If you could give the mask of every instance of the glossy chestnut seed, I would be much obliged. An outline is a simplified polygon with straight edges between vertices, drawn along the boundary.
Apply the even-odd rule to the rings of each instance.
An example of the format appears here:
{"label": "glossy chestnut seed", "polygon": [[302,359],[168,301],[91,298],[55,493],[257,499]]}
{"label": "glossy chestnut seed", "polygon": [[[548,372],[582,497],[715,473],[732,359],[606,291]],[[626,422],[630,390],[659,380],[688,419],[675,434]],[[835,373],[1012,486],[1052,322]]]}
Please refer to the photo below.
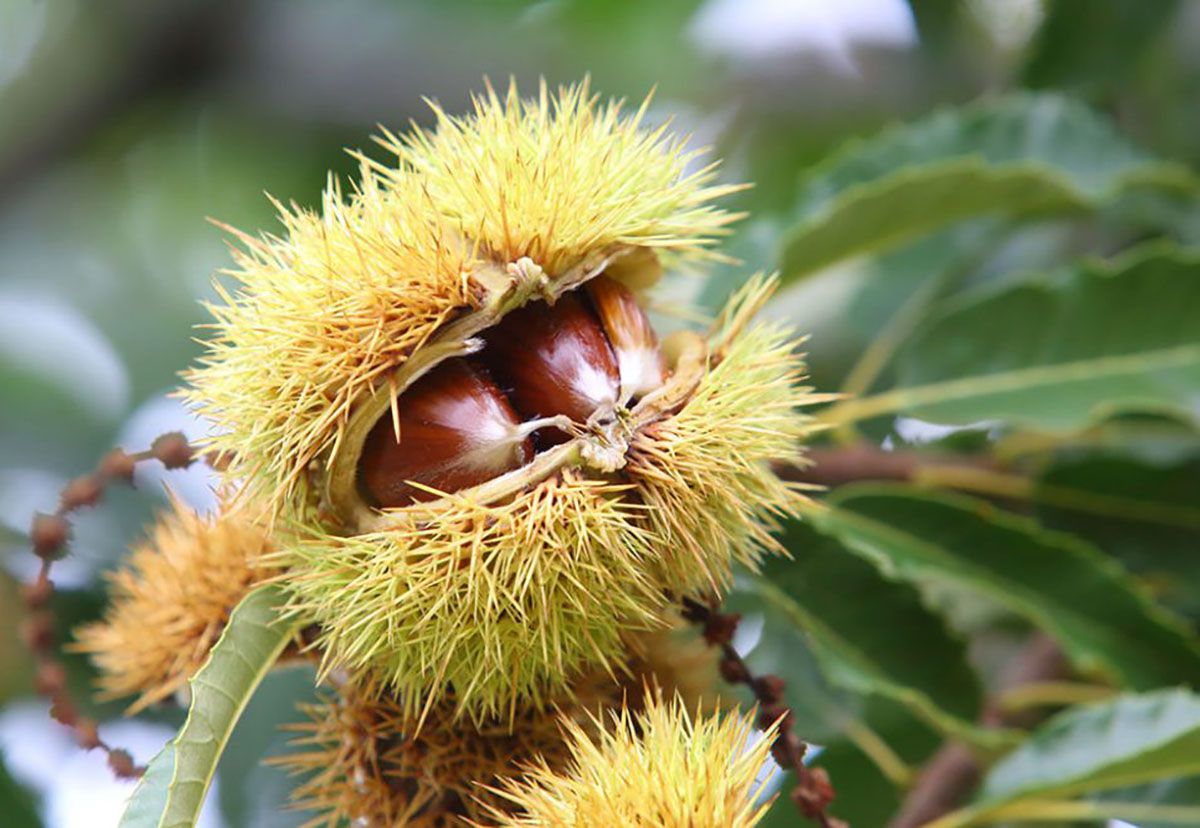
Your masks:
{"label": "glossy chestnut seed", "polygon": [[448,493],[477,485],[531,461],[533,454],[532,444],[519,427],[519,419],[500,390],[482,370],[461,359],[451,359],[439,365],[404,391],[398,402],[400,438],[397,442],[392,417],[386,412],[367,437],[359,465],[359,482],[369,501],[380,508],[397,507],[438,497],[409,483],[413,481]]}
{"label": "glossy chestnut seed", "polygon": [[620,401],[624,404],[663,385],[666,375],[665,363],[659,350],[657,337],[648,318],[630,289],[617,280],[601,275],[587,282],[586,289],[616,357],[620,378]]}
{"label": "glossy chestnut seed", "polygon": [[[619,374],[615,357],[599,322],[589,307],[575,294],[565,294],[552,307],[539,301],[508,314],[502,322],[485,333],[485,346],[480,356],[523,419],[532,419],[564,415],[583,425],[597,410],[611,410],[617,402],[619,393]],[[561,442],[568,436],[555,428],[540,433],[545,443]]]}

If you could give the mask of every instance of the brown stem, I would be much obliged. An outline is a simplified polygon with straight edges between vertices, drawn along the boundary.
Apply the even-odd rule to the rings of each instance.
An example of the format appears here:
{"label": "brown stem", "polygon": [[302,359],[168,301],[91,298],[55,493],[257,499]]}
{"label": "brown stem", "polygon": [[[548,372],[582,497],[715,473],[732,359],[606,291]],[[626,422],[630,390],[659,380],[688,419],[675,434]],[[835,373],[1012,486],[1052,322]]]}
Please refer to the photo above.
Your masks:
{"label": "brown stem", "polygon": [[824,828],[849,828],[848,824],[827,814],[836,793],[824,769],[807,767],[803,761],[808,746],[793,731],[794,715],[782,700],[786,682],[777,675],[754,676],[745,662],[732,645],[732,638],[740,619],[739,615],[718,612],[719,602],[714,599],[708,604],[685,597],[682,601],[684,618],[700,626],[708,643],[721,649],[720,671],[724,679],[734,684],[743,684],[749,687],[760,706],[759,725],[765,729],[778,722],[778,731],[771,753],[779,765],[796,773],[798,783],[791,793],[791,798],[803,816]]}
{"label": "brown stem", "polygon": [[118,779],[140,777],[145,768],[136,766],[128,751],[108,744],[100,736],[97,722],[81,715],[68,690],[66,672],[56,653],[55,620],[50,605],[55,590],[50,576],[53,563],[66,553],[70,535],[69,515],[81,509],[94,506],[100,501],[107,486],[114,483],[133,484],[136,463],[156,459],[169,469],[186,468],[194,461],[194,451],[181,433],[170,433],[158,437],[149,450],[131,454],[117,448],[108,453],[93,472],[72,479],[62,489],[58,506],[52,514],[35,514],[29,535],[33,551],[42,561],[36,580],[22,589],[22,599],[26,612],[21,635],[35,659],[35,692],[51,701],[51,717],[74,731],[76,741],[84,750],[101,749],[106,753],[109,766]]}
{"label": "brown stem", "polygon": [[[982,779],[983,768],[977,757],[965,746],[957,742],[947,742],[929,760],[889,828],[916,828],[950,812],[961,805]],[[1007,690],[1017,687],[1062,678],[1069,674],[1069,665],[1055,642],[1043,634],[1036,634],[1003,672],[996,692],[985,705],[980,717],[981,725],[993,728],[1026,724],[1020,717],[1005,712],[999,701]]]}
{"label": "brown stem", "polygon": [[887,451],[872,445],[857,445],[844,448],[814,447],[807,450],[806,455],[812,464],[802,468],[792,465],[778,465],[776,472],[786,480],[830,487],[868,480],[911,481],[922,468],[945,466],[994,471],[1002,467],[994,460],[985,456],[911,451],[912,450]]}

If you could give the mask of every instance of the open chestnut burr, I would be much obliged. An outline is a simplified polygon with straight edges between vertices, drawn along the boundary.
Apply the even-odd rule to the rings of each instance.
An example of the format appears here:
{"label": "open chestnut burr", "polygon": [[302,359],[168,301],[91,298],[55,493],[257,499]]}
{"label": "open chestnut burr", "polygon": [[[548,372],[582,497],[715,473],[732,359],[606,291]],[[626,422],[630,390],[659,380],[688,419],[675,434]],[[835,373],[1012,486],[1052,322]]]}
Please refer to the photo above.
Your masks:
{"label": "open chestnut burr", "polygon": [[615,420],[621,411],[663,384],[667,375],[656,334],[633,292],[618,280],[602,274],[588,281],[582,289],[561,295],[552,303],[537,300],[506,315],[500,323],[482,332],[482,349],[468,357],[453,357],[436,365],[399,396],[391,416],[382,416],[368,434],[359,460],[358,481],[363,496],[373,507],[393,508],[431,499],[480,484],[529,463],[538,451],[557,445],[592,426]]}

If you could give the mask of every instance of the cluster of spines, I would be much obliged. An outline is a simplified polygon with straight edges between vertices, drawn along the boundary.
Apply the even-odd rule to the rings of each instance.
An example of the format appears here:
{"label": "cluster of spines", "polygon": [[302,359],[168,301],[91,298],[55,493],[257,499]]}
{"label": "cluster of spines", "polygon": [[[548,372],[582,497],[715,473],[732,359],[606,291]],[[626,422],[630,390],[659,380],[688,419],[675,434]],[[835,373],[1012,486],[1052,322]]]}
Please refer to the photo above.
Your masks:
{"label": "cluster of spines", "polygon": [[627,631],[657,627],[666,597],[648,575],[654,551],[640,525],[639,508],[621,497],[627,486],[592,480],[569,470],[506,502],[483,506],[464,494],[396,512],[394,525],[384,532],[347,537],[321,536],[290,545],[278,558],[292,567],[289,579],[294,614],[322,619],[323,674],[337,667],[380,676],[411,705],[423,708],[436,703],[434,688],[452,686],[460,707],[478,717],[500,714],[518,698],[539,699],[546,691],[557,691],[588,665],[608,666]]}
{"label": "cluster of spines", "polygon": [[634,828],[750,828],[762,818],[772,801],[762,795],[767,780],[758,778],[775,732],[773,725],[757,739],[750,720],[737,715],[705,715],[699,710],[688,710],[679,699],[664,700],[647,689],[649,696],[636,714],[624,705],[588,727],[568,719],[563,722],[572,757],[564,770],[541,760],[490,790],[504,802],[488,811],[491,824],[513,828],[544,826],[579,828],[595,825],[630,826]]}
{"label": "cluster of spines", "polygon": [[138,696],[128,711],[131,715],[180,691],[203,662],[225,626],[234,607],[254,585],[271,574],[262,561],[271,544],[263,514],[249,509],[204,516],[172,496],[169,510],[157,520],[146,540],[135,546],[123,566],[106,576],[111,601],[103,619],[80,627],[69,650],[89,654],[98,669],[101,700]]}
{"label": "cluster of spines", "polygon": [[307,826],[336,825],[360,820],[373,824],[436,828],[484,819],[491,810],[504,808],[504,799],[488,789],[537,760],[559,770],[567,768],[570,747],[562,725],[568,719],[592,733],[608,710],[623,707],[639,711],[649,682],[696,710],[715,712],[724,701],[715,691],[717,653],[676,616],[669,631],[628,637],[627,655],[615,673],[594,668],[578,678],[570,690],[544,702],[522,704],[509,714],[470,721],[459,717],[452,699],[442,698],[420,718],[391,689],[366,679],[345,683],[316,703],[302,707],[307,720],[288,728],[296,734],[290,751],[270,761],[303,779],[292,794],[293,807],[314,814]]}

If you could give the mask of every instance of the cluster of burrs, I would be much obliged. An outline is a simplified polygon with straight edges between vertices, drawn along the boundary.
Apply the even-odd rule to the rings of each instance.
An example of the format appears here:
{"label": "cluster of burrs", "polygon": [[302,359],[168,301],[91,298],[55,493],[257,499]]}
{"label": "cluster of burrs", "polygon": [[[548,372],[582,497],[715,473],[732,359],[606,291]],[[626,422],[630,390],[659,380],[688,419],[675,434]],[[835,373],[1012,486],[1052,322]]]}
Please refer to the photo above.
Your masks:
{"label": "cluster of burrs", "polygon": [[[295,751],[276,761],[300,775],[295,802],[322,824],[750,827],[769,807],[756,776],[769,752],[799,775],[796,801],[804,814],[828,826],[829,782],[806,768],[777,677],[753,677],[730,644],[729,618],[716,610],[738,564],[754,568],[763,555],[782,551],[772,533],[803,504],[803,491],[772,473],[772,462],[803,463],[802,443],[813,427],[800,409],[813,402],[795,337],[779,326],[753,321],[772,289],[770,279],[752,278],[708,328],[658,335],[645,308],[663,272],[719,255],[711,247],[735,217],[710,203],[737,188],[713,185],[715,170],[638,110],[598,101],[584,84],[528,99],[488,90],[464,118],[435,109],[435,128],[381,139],[391,163],[361,157],[360,177],[349,189],[331,180],[319,211],[281,207],[282,234],[255,237],[239,233],[233,286],[219,286],[206,353],[180,393],[213,427],[201,450],[222,458],[220,508],[201,519],[177,503],[114,579],[107,617],[79,631],[76,647],[93,655],[107,696],[137,695],[134,709],[175,697],[203,661],[240,598],[268,580],[286,595],[278,613],[305,633],[293,647],[315,662],[323,698],[307,708]],[[736,683],[753,691],[762,737],[737,706]]]}

